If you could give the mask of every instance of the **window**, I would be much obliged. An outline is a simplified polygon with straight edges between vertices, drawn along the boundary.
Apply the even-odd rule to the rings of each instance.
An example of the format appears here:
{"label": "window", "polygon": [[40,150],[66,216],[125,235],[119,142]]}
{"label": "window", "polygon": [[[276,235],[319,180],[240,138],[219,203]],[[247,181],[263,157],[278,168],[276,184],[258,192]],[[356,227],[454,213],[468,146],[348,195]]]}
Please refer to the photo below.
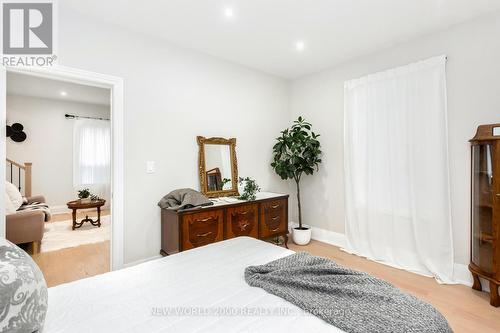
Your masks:
{"label": "window", "polygon": [[110,158],[111,154],[110,145],[110,128],[109,121],[85,119],[77,119],[74,124],[73,177],[73,183],[75,188],[91,187],[96,186],[109,186],[110,182]]}

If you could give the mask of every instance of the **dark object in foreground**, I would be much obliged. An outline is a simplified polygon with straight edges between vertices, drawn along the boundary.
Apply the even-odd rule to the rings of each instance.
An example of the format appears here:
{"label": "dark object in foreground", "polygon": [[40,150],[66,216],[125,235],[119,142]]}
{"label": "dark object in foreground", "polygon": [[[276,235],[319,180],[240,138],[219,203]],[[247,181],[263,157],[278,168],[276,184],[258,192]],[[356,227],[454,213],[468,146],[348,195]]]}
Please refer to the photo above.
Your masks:
{"label": "dark object in foreground", "polygon": [[247,267],[245,271],[245,280],[250,286],[259,287],[290,302],[304,310],[347,332],[440,332],[447,333],[452,331],[444,317],[432,306],[416,298],[401,291],[389,283],[374,277],[366,273],[357,271],[341,266],[329,259],[312,256],[304,251],[271,262],[265,265]]}

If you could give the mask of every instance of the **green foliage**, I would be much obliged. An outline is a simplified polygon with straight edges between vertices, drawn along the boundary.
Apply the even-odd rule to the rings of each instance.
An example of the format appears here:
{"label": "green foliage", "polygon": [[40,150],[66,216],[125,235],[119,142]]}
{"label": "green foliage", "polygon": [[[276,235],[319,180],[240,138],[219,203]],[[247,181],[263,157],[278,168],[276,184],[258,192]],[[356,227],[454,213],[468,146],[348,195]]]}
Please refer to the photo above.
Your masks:
{"label": "green foliage", "polygon": [[226,184],[231,182],[231,179],[225,178],[222,179],[221,189],[223,189],[225,185]]}
{"label": "green foliage", "polygon": [[78,198],[80,199],[84,199],[89,198],[91,194],[89,189],[88,188],[84,188],[84,189],[78,191]]}
{"label": "green foliage", "polygon": [[249,177],[244,178],[240,177],[239,178],[239,184],[242,185],[244,181],[245,182],[245,186],[243,192],[240,196],[239,199],[243,200],[252,201],[256,199],[256,192],[260,192],[261,188],[258,185],[255,180]]}
{"label": "green foliage", "polygon": [[100,200],[102,199],[98,196],[90,192],[89,188],[85,188],[83,189],[78,191],[78,198],[81,199],[85,199],[89,198],[94,201],[96,200]]}
{"label": "green foliage", "polygon": [[300,201],[300,189],[299,184],[302,174],[311,175],[316,171],[318,171],[322,153],[318,138],[320,135],[312,131],[312,125],[304,120],[302,117],[298,117],[291,127],[286,129],[281,132],[281,136],[276,139],[277,141],[273,147],[273,160],[271,165],[274,170],[283,180],[294,179],[297,186],[297,192],[299,211],[299,226],[302,227]]}
{"label": "green foliage", "polygon": [[277,141],[273,148],[273,161],[271,165],[277,174],[283,179],[293,179],[298,182],[304,172],[307,175],[312,175],[316,169],[317,171],[321,162],[321,154],[320,143],[317,139],[320,135],[313,132],[311,124],[307,122],[301,116],[294,123],[292,127],[281,132],[281,136],[276,139]]}

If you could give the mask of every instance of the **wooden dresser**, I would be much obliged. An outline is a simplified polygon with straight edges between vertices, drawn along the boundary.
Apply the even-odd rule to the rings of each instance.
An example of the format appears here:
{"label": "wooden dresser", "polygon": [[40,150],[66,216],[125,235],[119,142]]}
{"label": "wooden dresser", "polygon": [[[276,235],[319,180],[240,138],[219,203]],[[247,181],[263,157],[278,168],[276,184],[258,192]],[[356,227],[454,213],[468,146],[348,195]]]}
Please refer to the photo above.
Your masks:
{"label": "wooden dresser", "polygon": [[233,203],[217,203],[212,206],[177,211],[162,209],[161,216],[161,255],[168,255],[216,242],[240,236],[247,236],[262,239],[267,239],[279,236],[285,236],[285,246],[287,246],[288,222],[288,195],[269,193],[258,193],[256,201],[240,201]]}

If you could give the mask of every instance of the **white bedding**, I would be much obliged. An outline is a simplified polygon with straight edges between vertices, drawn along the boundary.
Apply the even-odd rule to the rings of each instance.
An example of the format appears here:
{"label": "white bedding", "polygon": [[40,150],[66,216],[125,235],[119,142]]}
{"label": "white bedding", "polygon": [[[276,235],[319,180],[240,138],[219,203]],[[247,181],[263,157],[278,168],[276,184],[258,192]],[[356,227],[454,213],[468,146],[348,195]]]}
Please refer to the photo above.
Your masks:
{"label": "white bedding", "polygon": [[[303,314],[298,307],[261,289],[248,286],[244,280],[244,268],[250,265],[259,265],[289,255],[292,251],[248,237],[241,237],[184,252],[128,268],[54,287],[49,289],[49,306],[43,333],[68,332],[225,332],[342,332],[335,327],[314,316]],[[205,312],[203,313],[229,311],[234,315],[184,315],[191,311]],[[257,312],[263,313],[263,311],[278,311],[283,315],[265,316],[255,316]],[[163,315],[169,311],[171,315]]]}

